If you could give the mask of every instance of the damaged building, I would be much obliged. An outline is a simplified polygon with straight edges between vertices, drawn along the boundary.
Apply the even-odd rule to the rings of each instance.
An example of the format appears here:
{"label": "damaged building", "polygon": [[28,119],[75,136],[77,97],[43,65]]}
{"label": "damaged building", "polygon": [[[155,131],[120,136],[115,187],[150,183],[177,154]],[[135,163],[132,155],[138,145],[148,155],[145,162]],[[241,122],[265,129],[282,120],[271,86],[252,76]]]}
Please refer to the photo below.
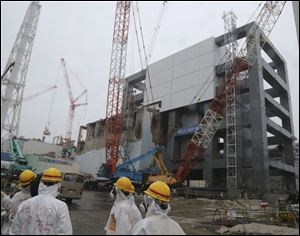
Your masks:
{"label": "damaged building", "polygon": [[[162,156],[169,171],[175,173],[180,163],[180,160],[188,142],[192,137],[215,95],[224,76],[224,61],[221,60],[225,52],[224,34],[217,37],[211,37],[154,63],[148,66],[148,71],[143,70],[126,78],[126,89],[124,125],[121,152],[125,150],[130,157],[138,156],[159,144],[166,146]],[[258,55],[245,80],[240,81],[240,94],[238,104],[240,115],[240,150],[241,176],[238,187],[257,192],[279,192],[295,190],[294,144],[294,135],[287,67],[285,60],[269,40],[265,38],[266,42],[262,48],[257,44]],[[226,188],[227,171],[226,154],[226,126],[224,121],[206,150],[194,163],[188,179],[205,180],[210,188]],[[81,163],[87,162],[83,155],[93,150],[99,150],[96,159],[100,162],[105,160],[105,139],[104,134],[105,120],[98,120],[80,128],[77,151],[78,155],[77,160]],[[237,40],[244,40],[252,23],[236,28]],[[151,160],[147,159],[139,163],[139,170],[149,167]]]}

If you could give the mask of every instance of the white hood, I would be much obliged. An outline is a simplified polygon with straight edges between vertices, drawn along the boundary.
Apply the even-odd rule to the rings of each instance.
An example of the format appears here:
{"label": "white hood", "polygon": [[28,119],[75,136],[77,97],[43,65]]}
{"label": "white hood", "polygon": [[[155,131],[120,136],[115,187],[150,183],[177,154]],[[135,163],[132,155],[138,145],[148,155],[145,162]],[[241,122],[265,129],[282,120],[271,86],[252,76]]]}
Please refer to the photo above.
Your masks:
{"label": "white hood", "polygon": [[44,182],[40,182],[38,191],[38,195],[50,195],[54,197],[55,199],[59,194],[59,184],[55,184],[50,186],[46,186],[46,185],[42,183]]}
{"label": "white hood", "polygon": [[149,217],[153,215],[167,216],[167,215],[171,210],[171,208],[169,204],[168,203],[168,208],[164,210],[161,209],[158,204],[154,201],[152,201],[148,208],[146,215],[146,217]]}

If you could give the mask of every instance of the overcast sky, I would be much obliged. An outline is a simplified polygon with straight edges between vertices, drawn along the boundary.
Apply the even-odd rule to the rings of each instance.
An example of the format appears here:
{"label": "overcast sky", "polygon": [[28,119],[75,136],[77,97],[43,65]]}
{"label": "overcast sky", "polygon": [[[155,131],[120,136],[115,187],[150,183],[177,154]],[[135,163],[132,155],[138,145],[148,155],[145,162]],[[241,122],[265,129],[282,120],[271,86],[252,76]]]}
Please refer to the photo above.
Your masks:
{"label": "overcast sky", "polygon": [[[41,138],[43,130],[49,118],[51,135],[47,140],[52,142],[52,137],[65,134],[69,105],[67,91],[64,82],[60,65],[60,58],[64,57],[69,70],[71,85],[74,97],[81,93],[83,89],[82,84],[88,91],[88,106],[76,109],[73,131],[73,138],[77,139],[79,126],[96,120],[105,118],[106,101],[114,19],[116,2],[88,2],[40,1],[42,7],[27,76],[27,81],[24,98],[56,83],[58,87],[55,93],[49,92],[25,103],[22,108],[20,131],[20,136]],[[222,16],[223,11],[233,10],[237,17],[238,27],[246,24],[260,3],[256,1],[247,2],[177,2],[168,1],[152,56],[151,63],[161,59],[210,37],[217,37],[225,31]],[[286,60],[287,64],[293,111],[295,134],[299,139],[299,50],[291,1],[287,3],[284,10],[270,36],[271,41]],[[1,1],[1,74],[4,68],[29,4],[29,1]],[[141,18],[146,49],[152,37],[162,4],[162,2],[139,2]],[[131,16],[131,29],[129,34],[127,68],[127,76],[141,70],[135,34],[133,30],[133,20]],[[48,117],[51,99],[54,95],[54,99],[51,117]]]}

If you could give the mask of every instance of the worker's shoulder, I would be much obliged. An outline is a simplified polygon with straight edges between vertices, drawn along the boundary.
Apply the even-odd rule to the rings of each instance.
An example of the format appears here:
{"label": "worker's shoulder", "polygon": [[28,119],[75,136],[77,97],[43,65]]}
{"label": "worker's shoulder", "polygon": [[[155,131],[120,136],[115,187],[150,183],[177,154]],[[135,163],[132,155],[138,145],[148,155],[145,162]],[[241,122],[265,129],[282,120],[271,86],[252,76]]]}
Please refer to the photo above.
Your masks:
{"label": "worker's shoulder", "polygon": [[130,203],[128,201],[124,200],[122,200],[122,202],[121,200],[117,206],[119,208],[125,209],[129,209],[130,205]]}

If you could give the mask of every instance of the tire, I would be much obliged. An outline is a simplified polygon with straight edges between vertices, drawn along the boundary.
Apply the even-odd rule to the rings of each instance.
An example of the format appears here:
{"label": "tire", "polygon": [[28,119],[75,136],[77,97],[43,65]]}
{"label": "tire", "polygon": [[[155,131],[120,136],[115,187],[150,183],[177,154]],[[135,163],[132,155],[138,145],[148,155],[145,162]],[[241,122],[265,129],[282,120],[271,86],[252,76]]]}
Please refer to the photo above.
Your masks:
{"label": "tire", "polygon": [[72,198],[66,198],[66,202],[69,204],[73,203],[72,202]]}

